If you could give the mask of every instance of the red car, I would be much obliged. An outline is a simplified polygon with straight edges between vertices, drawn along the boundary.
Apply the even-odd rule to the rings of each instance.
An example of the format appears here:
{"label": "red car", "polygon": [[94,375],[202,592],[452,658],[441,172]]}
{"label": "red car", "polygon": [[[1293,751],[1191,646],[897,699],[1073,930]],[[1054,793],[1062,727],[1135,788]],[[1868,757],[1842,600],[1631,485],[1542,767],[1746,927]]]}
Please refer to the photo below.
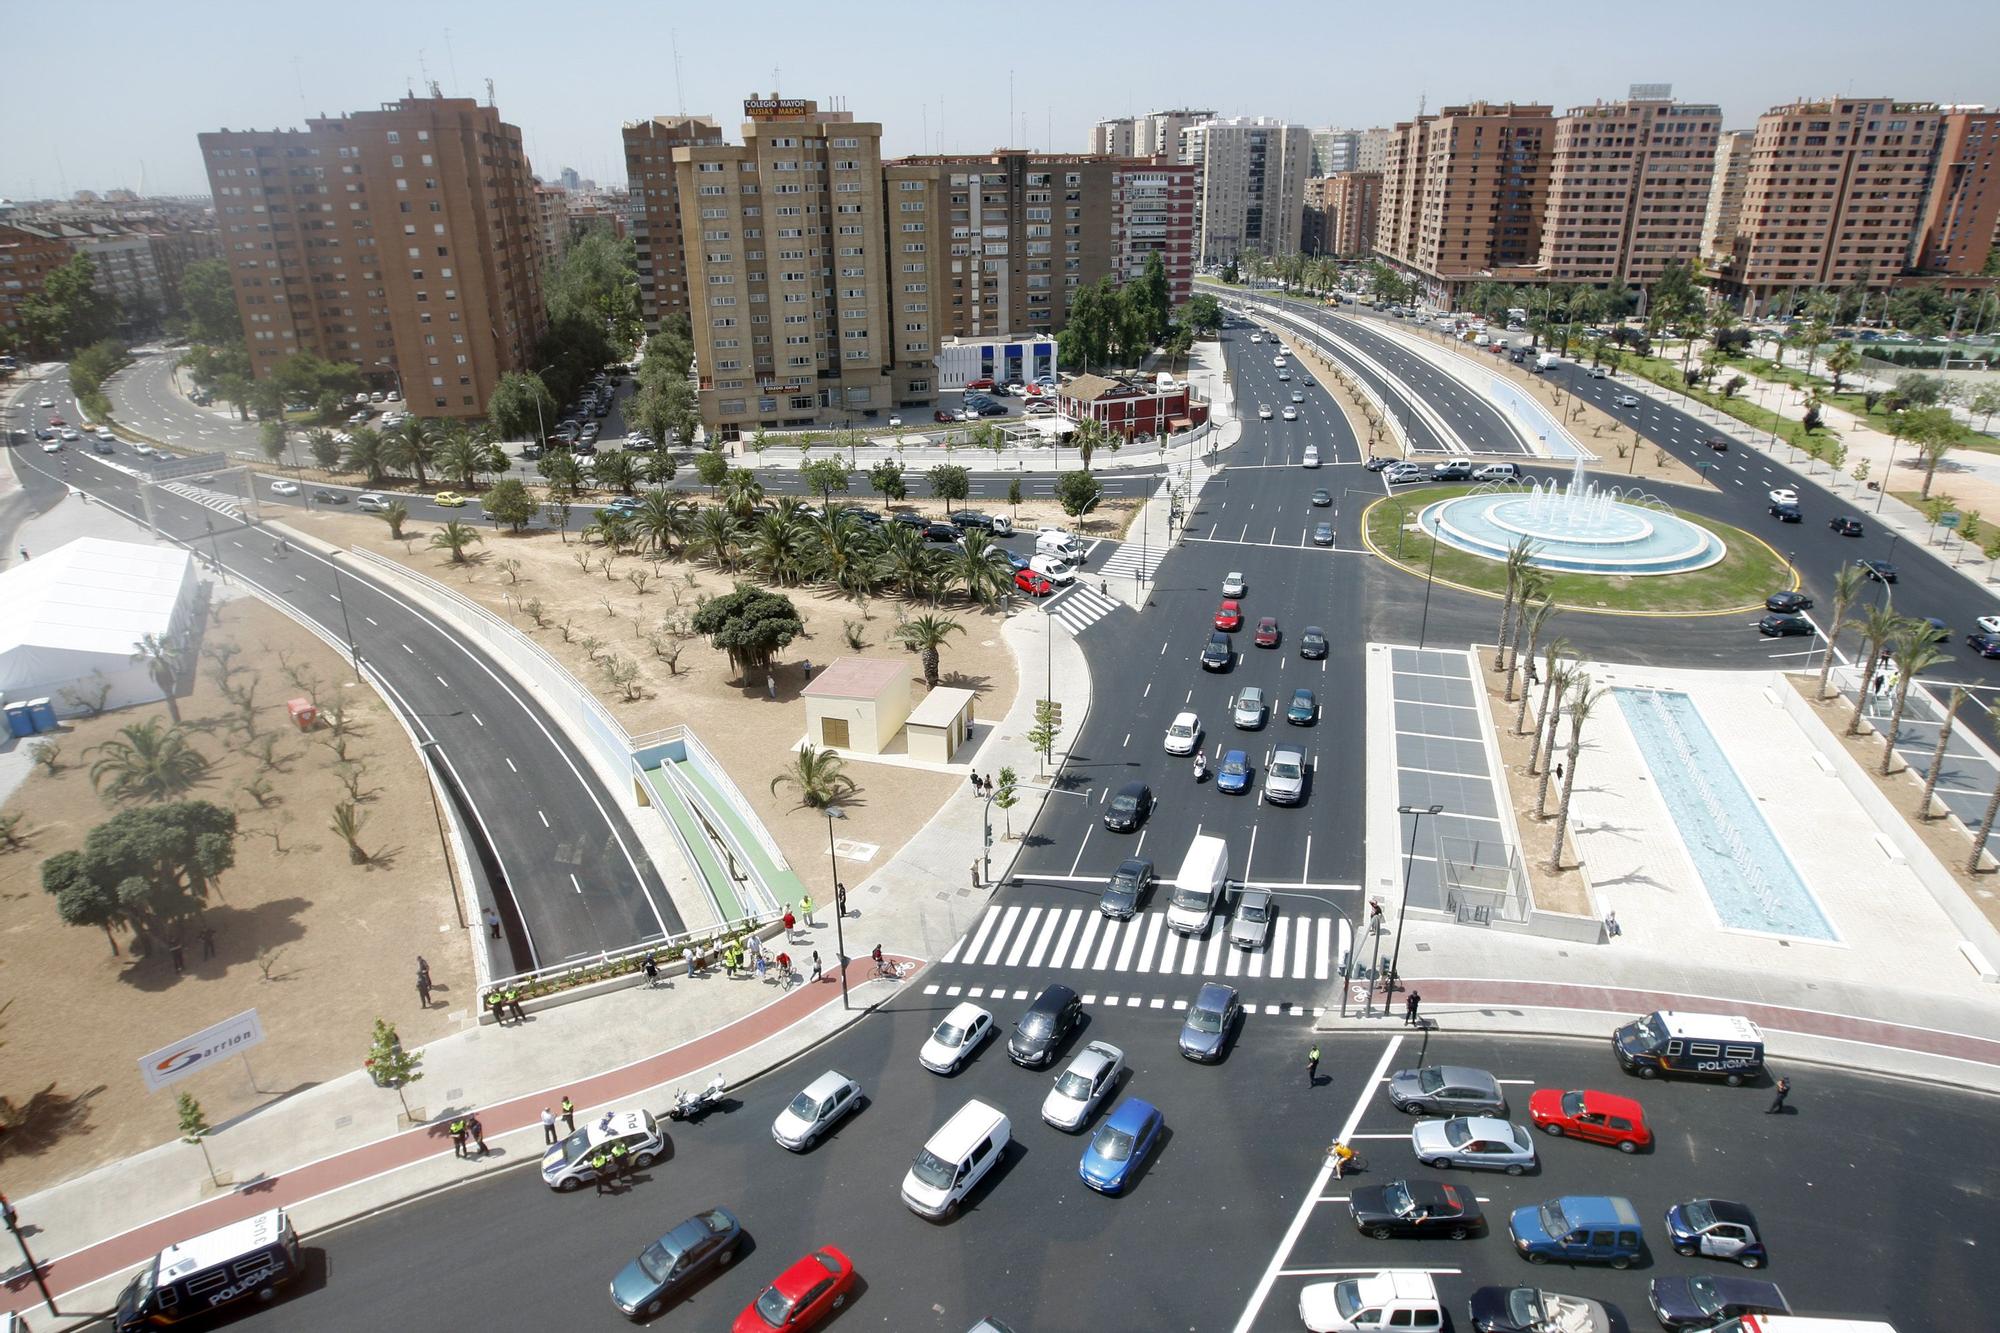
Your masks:
{"label": "red car", "polygon": [[1539,1088],[1530,1098],[1530,1115],[1535,1125],[1554,1137],[1568,1136],[1591,1142],[1609,1144],[1628,1154],[1651,1145],[1653,1138],[1639,1103],[1626,1097],[1592,1090],[1566,1091]]}
{"label": "red car", "polygon": [[1219,630],[1232,631],[1239,630],[1243,622],[1243,616],[1238,600],[1225,600],[1221,604],[1213,620],[1214,627]]}
{"label": "red car", "polygon": [[1053,590],[1053,583],[1039,572],[1029,569],[1017,570],[1014,581],[1017,588],[1035,597],[1048,596]]}
{"label": "red car", "polygon": [[1263,617],[1257,624],[1254,636],[1254,643],[1260,647],[1274,647],[1278,645],[1280,638],[1279,622],[1274,617]]}
{"label": "red car", "polygon": [[734,1321],[731,1333],[768,1333],[772,1330],[801,1330],[814,1327],[846,1303],[854,1283],[854,1268],[849,1258],[836,1248],[828,1245],[806,1256],[782,1272]]}
{"label": "red car", "polygon": [[980,391],[992,390],[995,382],[989,378],[971,380],[965,387],[967,390]]}
{"label": "red car", "polygon": [[952,423],[956,421],[956,414],[939,409],[934,411],[933,418],[935,423]]}

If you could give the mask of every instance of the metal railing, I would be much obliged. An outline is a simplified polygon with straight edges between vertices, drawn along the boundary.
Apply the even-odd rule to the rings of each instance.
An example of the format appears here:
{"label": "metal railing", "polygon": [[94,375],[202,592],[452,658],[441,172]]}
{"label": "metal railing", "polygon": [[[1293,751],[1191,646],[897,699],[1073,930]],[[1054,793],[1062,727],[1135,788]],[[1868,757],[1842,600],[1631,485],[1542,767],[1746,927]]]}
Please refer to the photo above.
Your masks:
{"label": "metal railing", "polygon": [[485,989],[528,988],[553,984],[557,990],[634,972],[647,953],[658,953],[670,960],[682,957],[691,943],[703,954],[782,919],[780,914],[766,912],[732,919],[714,927],[684,932],[679,935],[663,935],[616,950],[606,950],[586,959],[570,959],[556,965],[490,980]]}

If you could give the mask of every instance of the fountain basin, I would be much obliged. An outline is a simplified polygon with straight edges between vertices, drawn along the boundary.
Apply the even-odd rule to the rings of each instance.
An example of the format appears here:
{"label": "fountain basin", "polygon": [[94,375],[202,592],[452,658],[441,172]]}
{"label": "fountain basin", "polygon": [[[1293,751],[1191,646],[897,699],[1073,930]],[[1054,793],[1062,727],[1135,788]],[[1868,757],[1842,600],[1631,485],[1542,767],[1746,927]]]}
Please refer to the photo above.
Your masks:
{"label": "fountain basin", "polygon": [[1531,564],[1546,570],[1630,576],[1670,575],[1705,568],[1722,560],[1728,548],[1712,531],[1676,515],[1658,502],[1574,482],[1564,489],[1551,482],[1528,487],[1485,488],[1426,506],[1418,515],[1419,526],[1445,545],[1503,563],[1514,546],[1524,537],[1532,542]]}

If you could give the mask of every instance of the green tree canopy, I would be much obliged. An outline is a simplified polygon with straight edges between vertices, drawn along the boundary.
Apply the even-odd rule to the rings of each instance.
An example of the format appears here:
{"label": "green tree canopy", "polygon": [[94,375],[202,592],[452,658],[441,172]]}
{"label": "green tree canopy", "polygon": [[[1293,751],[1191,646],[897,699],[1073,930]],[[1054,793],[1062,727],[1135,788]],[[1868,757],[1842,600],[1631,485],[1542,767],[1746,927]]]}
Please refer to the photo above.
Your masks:
{"label": "green tree canopy", "polygon": [[505,523],[514,531],[519,531],[533,519],[540,507],[519,478],[507,477],[494,483],[482,498],[482,507],[495,521]]}
{"label": "green tree canopy", "polygon": [[870,487],[884,498],[885,510],[889,502],[902,502],[906,497],[907,491],[903,464],[898,461],[886,459],[872,466],[868,475]]}
{"label": "green tree canopy", "polygon": [[970,475],[966,468],[953,464],[937,464],[928,469],[926,476],[932,496],[944,500],[947,514],[951,511],[951,501],[964,501],[969,495]]}
{"label": "green tree canopy", "polygon": [[1200,293],[1192,296],[1184,311],[1183,320],[1187,326],[1199,332],[1213,332],[1221,329],[1222,315],[1219,303],[1212,294]]}
{"label": "green tree canopy", "polygon": [[546,431],[555,425],[560,415],[558,403],[538,374],[511,371],[504,374],[495,388],[487,406],[488,420],[501,438],[509,440],[532,439],[541,443],[546,443]]}
{"label": "green tree canopy", "polygon": [[197,913],[206,902],[210,888],[235,862],[236,815],[204,800],[127,809],[89,831],[80,850],[62,852],[48,858],[41,867],[42,888],[56,898],[58,913],[67,924],[98,926],[109,935],[112,927],[125,926],[141,939],[164,942],[174,926]]}
{"label": "green tree canopy", "polygon": [[544,296],[552,324],[578,316],[606,333],[618,348],[629,349],[637,343],[641,328],[636,243],[631,237],[619,238],[606,229],[593,229],[571,244],[545,279]]}
{"label": "green tree canopy", "polygon": [[802,475],[810,491],[819,496],[823,504],[829,501],[832,493],[848,493],[852,471],[844,458],[831,457],[812,460],[802,470]]}
{"label": "green tree canopy", "polygon": [[78,254],[44,278],[41,291],[20,306],[22,335],[25,346],[43,356],[65,356],[76,349],[112,336],[119,326],[120,312],[115,299],[97,286],[97,265],[88,254]]}
{"label": "green tree canopy", "polygon": [[230,274],[225,260],[217,258],[195,261],[184,268],[180,282],[181,298],[186,311],[189,335],[194,341],[219,347],[242,344],[244,334]]}
{"label": "green tree canopy", "polygon": [[1102,487],[1096,476],[1088,471],[1071,471],[1061,474],[1056,489],[1057,497],[1064,511],[1072,517],[1080,517],[1095,508],[1101,495]]}
{"label": "green tree canopy", "polygon": [[792,602],[786,597],[749,584],[738,584],[733,592],[707,601],[695,613],[690,623],[695,632],[708,636],[713,646],[725,652],[741,678],[758,669],[767,669],[773,657],[803,631],[804,626]]}

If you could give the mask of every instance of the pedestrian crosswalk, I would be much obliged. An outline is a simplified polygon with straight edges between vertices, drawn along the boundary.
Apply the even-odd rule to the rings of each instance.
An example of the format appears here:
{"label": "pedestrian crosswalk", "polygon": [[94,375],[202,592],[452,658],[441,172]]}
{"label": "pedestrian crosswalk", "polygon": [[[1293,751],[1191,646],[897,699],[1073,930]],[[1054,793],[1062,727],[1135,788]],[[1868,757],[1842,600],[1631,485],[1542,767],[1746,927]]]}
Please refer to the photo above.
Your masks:
{"label": "pedestrian crosswalk", "polygon": [[1163,544],[1146,544],[1128,541],[1121,545],[1099,571],[1102,575],[1149,580],[1168,554],[1168,548]]}
{"label": "pedestrian crosswalk", "polygon": [[938,967],[1004,968],[1138,976],[1335,982],[1352,942],[1350,923],[1338,916],[1280,914],[1263,949],[1249,950],[1231,946],[1226,939],[1226,920],[1219,915],[1204,937],[1184,937],[1166,928],[1164,908],[1121,921],[1103,916],[1097,909],[1015,905],[986,907],[979,921],[938,960]]}
{"label": "pedestrian crosswalk", "polygon": [[1078,583],[1065,593],[1059,594],[1049,607],[1049,614],[1076,634],[1080,634],[1091,625],[1119,608],[1123,604],[1115,598],[1087,584]]}
{"label": "pedestrian crosswalk", "polygon": [[159,483],[161,489],[204,506],[234,521],[242,521],[243,513],[237,497],[182,482],[170,481]]}
{"label": "pedestrian crosswalk", "polygon": [[[1079,999],[1087,1007],[1109,1009],[1121,1008],[1184,1011],[1189,1007],[1187,997],[1147,996],[1135,994],[1082,992]],[[930,984],[923,987],[923,994],[953,999],[986,1000],[992,1002],[1028,1000],[1034,992],[1029,988],[947,984]],[[1245,1014],[1317,1018],[1326,1006],[1281,1002],[1246,1002],[1242,1005]]]}

